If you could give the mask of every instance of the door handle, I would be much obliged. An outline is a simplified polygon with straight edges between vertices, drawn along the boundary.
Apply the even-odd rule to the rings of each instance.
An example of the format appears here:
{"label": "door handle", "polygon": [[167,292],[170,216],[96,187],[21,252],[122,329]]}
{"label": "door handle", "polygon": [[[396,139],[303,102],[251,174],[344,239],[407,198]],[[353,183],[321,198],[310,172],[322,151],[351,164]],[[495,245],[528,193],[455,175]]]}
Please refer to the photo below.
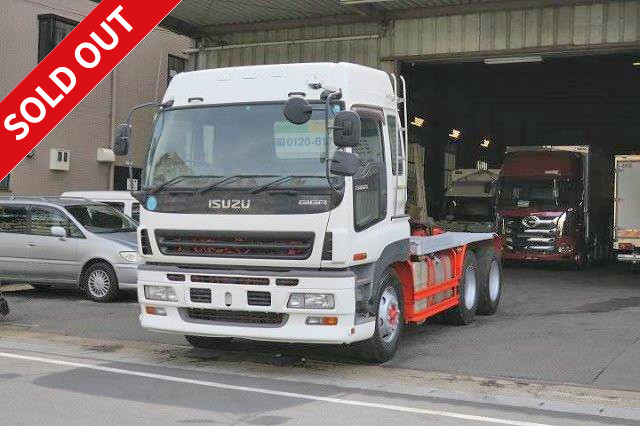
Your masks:
{"label": "door handle", "polygon": [[26,245],[30,247],[34,247],[37,245],[33,242],[27,242]]}

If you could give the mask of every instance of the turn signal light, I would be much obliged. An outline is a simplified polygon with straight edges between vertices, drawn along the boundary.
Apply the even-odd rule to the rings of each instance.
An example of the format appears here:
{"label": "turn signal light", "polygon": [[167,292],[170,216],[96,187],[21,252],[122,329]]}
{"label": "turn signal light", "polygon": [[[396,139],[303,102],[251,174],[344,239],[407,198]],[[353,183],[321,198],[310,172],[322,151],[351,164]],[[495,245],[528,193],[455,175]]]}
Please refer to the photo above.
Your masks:
{"label": "turn signal light", "polygon": [[353,255],[353,259],[354,261],[358,261],[367,259],[367,253],[365,252],[361,253],[357,253]]}
{"label": "turn signal light", "polygon": [[150,315],[166,316],[166,311],[164,308],[151,306],[146,306],[145,309],[146,313]]}
{"label": "turn signal light", "polygon": [[307,317],[306,322],[307,325],[330,325],[328,326],[337,325],[338,323],[338,318],[336,317]]}

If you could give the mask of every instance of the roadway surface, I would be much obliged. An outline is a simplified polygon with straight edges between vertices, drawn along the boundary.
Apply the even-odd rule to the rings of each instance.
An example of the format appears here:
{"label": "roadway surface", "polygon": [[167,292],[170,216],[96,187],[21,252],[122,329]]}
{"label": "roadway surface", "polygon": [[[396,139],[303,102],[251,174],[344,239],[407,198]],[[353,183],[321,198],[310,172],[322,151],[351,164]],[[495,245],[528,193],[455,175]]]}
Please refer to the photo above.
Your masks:
{"label": "roadway surface", "polygon": [[7,293],[13,312],[0,322],[0,394],[8,396],[14,424],[47,422],[140,423],[230,423],[259,424],[359,422],[394,422],[445,424],[538,422],[547,424],[624,423],[640,416],[640,275],[621,268],[609,267],[578,272],[545,268],[506,268],[507,285],[498,315],[478,318],[475,324],[461,328],[432,322],[410,329],[396,358],[380,368],[358,364],[347,348],[293,345],[237,341],[223,350],[209,351],[188,348],[181,337],[147,332],[139,327],[136,316],[139,309],[133,293],[108,306],[87,301],[81,294],[70,290],[41,293],[32,290]]}

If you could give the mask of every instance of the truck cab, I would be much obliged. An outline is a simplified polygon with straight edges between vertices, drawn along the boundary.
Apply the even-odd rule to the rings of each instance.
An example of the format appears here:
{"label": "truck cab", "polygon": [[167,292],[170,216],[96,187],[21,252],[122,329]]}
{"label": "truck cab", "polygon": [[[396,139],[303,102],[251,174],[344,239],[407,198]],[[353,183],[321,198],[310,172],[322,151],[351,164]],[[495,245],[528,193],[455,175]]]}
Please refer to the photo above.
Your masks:
{"label": "truck cab", "polygon": [[495,224],[495,188],[499,173],[498,169],[487,169],[477,168],[475,169],[457,169],[453,171],[451,181],[445,190],[443,211],[440,219],[435,223],[444,230],[463,232],[493,232]]}
{"label": "truck cab", "polygon": [[[509,147],[499,177],[496,203],[497,215],[497,228],[504,241],[504,258],[511,260],[559,262],[569,262],[579,266],[586,262],[604,257],[606,225],[602,226],[600,222],[605,222],[602,201],[607,189],[601,176],[607,171],[599,162],[594,163],[594,157],[587,146],[544,146],[540,147]],[[595,223],[593,217],[599,218]]]}

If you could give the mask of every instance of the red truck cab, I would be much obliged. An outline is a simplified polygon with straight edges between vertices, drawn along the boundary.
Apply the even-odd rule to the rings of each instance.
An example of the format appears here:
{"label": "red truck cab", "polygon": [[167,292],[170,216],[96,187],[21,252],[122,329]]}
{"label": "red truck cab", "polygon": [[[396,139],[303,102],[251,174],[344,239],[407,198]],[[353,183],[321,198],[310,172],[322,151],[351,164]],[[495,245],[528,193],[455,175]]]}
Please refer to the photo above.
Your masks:
{"label": "red truck cab", "polygon": [[589,221],[590,187],[591,182],[589,148],[581,146],[567,146],[565,147],[514,147],[507,150],[507,154],[500,173],[496,201],[497,223],[497,231],[502,237],[504,248],[503,259],[508,260],[535,261],[572,262],[579,266],[593,258],[593,250],[598,239]]}

